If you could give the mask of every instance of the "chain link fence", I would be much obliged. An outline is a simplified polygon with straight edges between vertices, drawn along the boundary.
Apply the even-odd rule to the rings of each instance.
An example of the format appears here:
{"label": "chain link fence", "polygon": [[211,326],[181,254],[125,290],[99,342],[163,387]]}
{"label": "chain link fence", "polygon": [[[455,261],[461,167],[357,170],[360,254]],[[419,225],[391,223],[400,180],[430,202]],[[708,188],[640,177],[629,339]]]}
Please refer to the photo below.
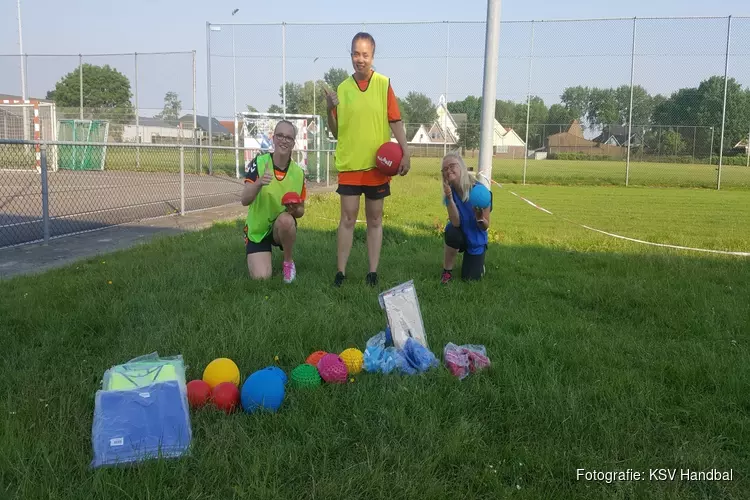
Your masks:
{"label": "chain link fence", "polygon": [[[207,120],[197,118],[196,67],[196,51],[176,52],[122,53],[112,54],[46,54],[0,55],[0,139],[34,139],[22,133],[33,129],[33,115],[29,112],[20,113],[17,106],[26,100],[51,105],[54,109],[55,119],[51,126],[42,123],[41,138],[48,140],[64,140],[87,141],[91,127],[106,128],[105,142],[164,144],[201,144],[206,141]],[[6,126],[9,121],[2,117],[19,116],[23,124],[13,129]]]}
{"label": "chain link fence", "polygon": [[[495,118],[493,176],[503,182],[644,185],[699,187],[750,187],[750,17],[706,17],[702,18],[645,18],[502,22]],[[207,24],[208,115],[226,121],[246,110],[320,115],[323,148],[329,148],[323,87],[334,88],[352,72],[349,53],[352,36],[359,31],[369,31],[376,39],[375,69],[389,76],[399,101],[410,147],[417,162],[434,162],[448,150],[460,150],[471,162],[478,156],[484,50],[485,22],[427,22],[423,23],[275,24]]]}
{"label": "chain link fence", "polygon": [[[244,183],[235,177],[235,148],[213,146],[213,175],[208,175],[208,148],[185,145],[132,144],[105,142],[61,142],[10,140],[0,139],[0,247],[23,244],[151,218],[179,214],[239,202]],[[331,164],[331,151],[323,151],[320,165]]]}

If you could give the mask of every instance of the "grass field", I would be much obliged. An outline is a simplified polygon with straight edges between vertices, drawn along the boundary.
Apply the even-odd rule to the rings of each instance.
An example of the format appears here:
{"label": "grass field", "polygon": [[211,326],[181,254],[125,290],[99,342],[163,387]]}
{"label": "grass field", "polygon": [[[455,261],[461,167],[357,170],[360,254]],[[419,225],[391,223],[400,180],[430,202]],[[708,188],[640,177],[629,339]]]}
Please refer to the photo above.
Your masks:
{"label": "grass field", "polygon": [[[528,160],[525,182],[533,184],[562,185],[625,185],[626,165],[625,161]],[[651,163],[633,160],[630,165],[629,184],[635,186],[717,188],[717,166],[704,164]],[[137,159],[136,148],[113,145],[107,148],[105,170],[136,170],[152,172],[179,172],[179,150],[174,148],[142,148]],[[523,159],[512,160],[494,159],[493,172],[496,180],[503,182],[523,183]],[[745,166],[723,165],[722,170],[721,188],[750,188],[750,169]],[[186,146],[184,154],[185,172],[209,172],[209,155],[205,148],[200,155],[191,146]],[[213,150],[213,173],[223,175],[235,176],[235,155],[233,150]],[[12,168],[12,164],[21,162],[33,166],[33,150],[23,154],[19,146],[6,146],[0,152],[0,168]],[[415,167],[425,167],[439,164],[439,158],[414,157],[412,161]],[[320,153],[321,176],[324,180],[326,168],[334,168],[332,155],[327,158],[326,153]],[[317,172],[317,155],[310,151],[308,158],[309,178],[314,178]],[[477,158],[467,158],[468,165],[476,165]],[[331,179],[335,179],[335,171],[330,170]],[[240,154],[240,170],[244,160]]]}
{"label": "grass field", "polygon": [[[364,349],[366,340],[385,326],[376,291],[365,287],[366,257],[363,226],[358,228],[345,287],[334,290],[336,195],[314,196],[301,222],[297,253],[298,281],[284,286],[277,271],[270,283],[248,281],[239,222],[156,242],[36,276],[13,279],[0,286],[1,365],[0,498],[506,498],[748,498],[749,443],[750,269],[748,258],[716,256],[650,247],[607,237],[580,227],[576,223],[651,241],[750,252],[750,192],[659,188],[518,186],[495,187],[487,275],[481,283],[438,284],[443,261],[440,228],[445,221],[437,171],[418,165],[409,176],[393,181],[393,197],[387,200],[380,290],[414,278],[431,349],[440,357],[446,342],[484,344],[494,366],[459,383],[442,367],[420,376],[361,374],[350,384],[307,391],[290,390],[279,414],[224,416],[209,409],[192,413],[194,446],[190,457],[124,469],[90,470],[93,400],[105,369],[148,352],[184,355],[191,380],[215,357],[229,356],[238,362],[244,376],[279,359],[280,366],[289,371],[314,350]],[[733,481],[648,481],[648,470],[660,468],[735,471]],[[646,481],[613,483],[577,481],[576,469],[643,471]],[[510,194],[510,189],[553,212],[553,216],[537,210]]]}

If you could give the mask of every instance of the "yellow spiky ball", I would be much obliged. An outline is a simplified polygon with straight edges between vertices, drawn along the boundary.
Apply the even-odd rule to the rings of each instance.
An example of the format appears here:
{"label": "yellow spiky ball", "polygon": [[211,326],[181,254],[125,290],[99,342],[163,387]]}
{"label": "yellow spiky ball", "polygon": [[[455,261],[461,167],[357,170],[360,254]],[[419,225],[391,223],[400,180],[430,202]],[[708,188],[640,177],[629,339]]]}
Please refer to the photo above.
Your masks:
{"label": "yellow spiky ball", "polygon": [[355,348],[349,348],[341,352],[339,356],[343,360],[347,367],[348,373],[351,375],[360,373],[362,369],[363,365],[363,353],[359,349]]}

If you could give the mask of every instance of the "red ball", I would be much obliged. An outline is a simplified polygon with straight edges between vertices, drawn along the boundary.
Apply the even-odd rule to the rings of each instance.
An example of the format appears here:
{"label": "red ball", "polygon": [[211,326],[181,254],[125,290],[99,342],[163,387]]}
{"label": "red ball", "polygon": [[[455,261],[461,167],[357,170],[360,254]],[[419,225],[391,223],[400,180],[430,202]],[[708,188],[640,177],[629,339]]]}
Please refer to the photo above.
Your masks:
{"label": "red ball", "polygon": [[190,381],[187,385],[187,390],[188,400],[191,407],[196,408],[204,406],[208,401],[211,395],[211,387],[205,381],[198,379]]}
{"label": "red ball", "polygon": [[403,156],[403,152],[400,145],[397,143],[389,141],[381,145],[376,154],[376,166],[384,175],[392,176],[397,174]]}
{"label": "red ball", "polygon": [[219,409],[228,414],[234,411],[239,406],[240,398],[240,392],[237,386],[230,382],[223,382],[214,387],[211,396],[213,404]]}

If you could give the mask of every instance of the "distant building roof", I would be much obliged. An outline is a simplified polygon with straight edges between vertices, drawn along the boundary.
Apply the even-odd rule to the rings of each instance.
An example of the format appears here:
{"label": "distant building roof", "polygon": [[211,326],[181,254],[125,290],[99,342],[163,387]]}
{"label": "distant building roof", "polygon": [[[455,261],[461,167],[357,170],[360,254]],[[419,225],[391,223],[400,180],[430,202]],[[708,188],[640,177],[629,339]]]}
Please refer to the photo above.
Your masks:
{"label": "distant building roof", "polygon": [[234,134],[235,124],[234,120],[223,120],[219,122],[219,123],[226,128],[229,132],[229,133]]}
{"label": "distant building roof", "polygon": [[[224,127],[216,118],[212,118],[211,121],[212,134],[222,134],[231,135],[231,132]],[[198,128],[204,131],[208,132],[209,124],[208,116],[197,115],[196,120]],[[179,119],[179,122],[183,124],[183,129],[189,125],[192,129],[193,118],[193,114],[186,114]]]}
{"label": "distant building roof", "polygon": [[[167,128],[177,128],[179,123],[171,122],[171,123],[161,119],[153,117],[139,117],[138,122],[140,126],[162,127]],[[133,119],[130,124],[135,126],[135,119]],[[192,123],[190,128],[192,129]]]}

